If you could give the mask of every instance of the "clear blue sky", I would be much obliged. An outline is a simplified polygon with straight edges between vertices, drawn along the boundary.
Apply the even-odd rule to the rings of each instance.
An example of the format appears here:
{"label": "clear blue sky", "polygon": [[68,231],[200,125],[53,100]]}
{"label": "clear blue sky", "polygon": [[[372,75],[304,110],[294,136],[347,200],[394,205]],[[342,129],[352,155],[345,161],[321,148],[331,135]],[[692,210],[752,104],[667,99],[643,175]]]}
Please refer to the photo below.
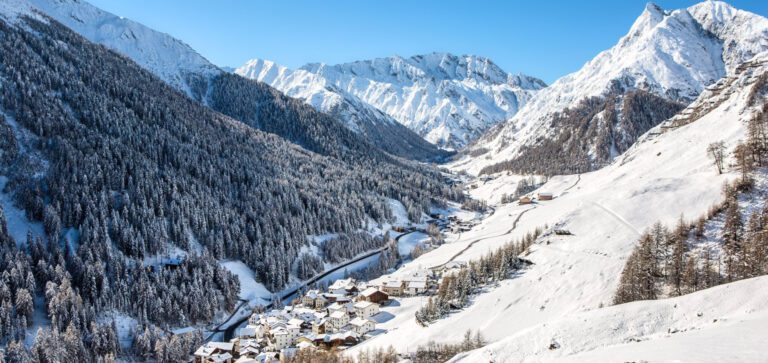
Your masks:
{"label": "clear blue sky", "polygon": [[[270,1],[224,0],[88,0],[93,4],[112,13],[132,19],[183,40],[215,64],[222,66],[238,66],[252,58],[265,58],[293,68],[309,62],[323,62],[332,64],[392,55],[408,56],[436,51],[460,54],[475,54],[488,57],[509,72],[530,74],[550,83],[563,75],[577,70],[600,51],[608,48],[624,35],[646,4],[646,0],[534,1],[506,0],[439,1],[397,0],[380,1],[368,0],[276,0]],[[768,0],[733,0],[732,5],[764,16],[768,15]],[[684,8],[698,1],[658,0],[657,4],[666,9]]]}

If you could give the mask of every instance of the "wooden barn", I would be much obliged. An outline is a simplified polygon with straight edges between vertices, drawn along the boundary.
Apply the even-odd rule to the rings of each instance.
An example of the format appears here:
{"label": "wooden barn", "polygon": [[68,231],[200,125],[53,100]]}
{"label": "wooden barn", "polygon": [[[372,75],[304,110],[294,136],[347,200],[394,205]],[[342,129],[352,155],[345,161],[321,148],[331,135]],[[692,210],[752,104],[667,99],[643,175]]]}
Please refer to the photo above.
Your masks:
{"label": "wooden barn", "polygon": [[539,192],[538,195],[538,200],[543,201],[552,200],[553,198],[553,194],[549,192]]}

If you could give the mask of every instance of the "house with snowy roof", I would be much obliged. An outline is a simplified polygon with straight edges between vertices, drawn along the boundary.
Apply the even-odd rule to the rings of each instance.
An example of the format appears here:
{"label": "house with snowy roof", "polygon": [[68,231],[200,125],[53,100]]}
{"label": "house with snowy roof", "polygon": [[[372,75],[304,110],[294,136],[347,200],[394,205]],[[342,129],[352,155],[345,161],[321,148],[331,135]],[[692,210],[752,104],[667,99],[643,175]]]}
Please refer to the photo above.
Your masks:
{"label": "house with snowy roof", "polygon": [[265,332],[265,328],[262,324],[253,325],[249,324],[244,327],[238,330],[237,335],[241,338],[254,338],[259,339],[264,337]]}
{"label": "house with snowy roof", "polygon": [[367,319],[379,313],[379,306],[378,304],[366,301],[359,301],[354,304],[355,313],[356,317]]}
{"label": "house with snowy roof", "polygon": [[374,287],[369,287],[359,292],[357,299],[359,301],[368,301],[374,303],[380,304],[385,301],[389,298],[388,294],[382,291],[381,291]]}
{"label": "house with snowy roof", "polygon": [[407,281],[405,285],[404,293],[408,295],[417,295],[425,292],[427,288],[427,283],[425,279],[425,281],[421,281],[415,280],[417,281]]}
{"label": "house with snowy roof", "polygon": [[357,293],[358,289],[356,285],[356,281],[350,277],[346,279],[341,279],[337,280],[328,287],[328,291],[333,294],[346,295],[352,295]]}
{"label": "house with snowy roof", "polygon": [[344,326],[348,324],[349,320],[349,315],[345,312],[341,311],[337,311],[329,315],[328,322],[328,327],[333,331],[338,331]]}
{"label": "house with snowy roof", "polygon": [[371,331],[375,329],[375,324],[373,321],[359,317],[356,317],[350,321],[348,325],[352,331],[358,334],[358,336],[362,336]]}
{"label": "house with snowy roof", "polygon": [[313,334],[322,334],[326,333],[327,329],[327,320],[324,318],[319,320],[312,323],[312,330]]}
{"label": "house with snowy roof", "polygon": [[231,363],[233,357],[234,343],[230,342],[209,342],[197,349],[194,353],[194,359],[195,363]]}
{"label": "house with snowy roof", "polygon": [[310,290],[302,297],[301,301],[304,306],[318,309],[324,307],[327,303],[327,298],[323,296],[323,294],[318,290]]}
{"label": "house with snowy roof", "polygon": [[269,332],[272,338],[270,342],[272,347],[276,350],[280,350],[287,347],[291,344],[293,340],[292,336],[289,331],[285,328],[279,328]]}
{"label": "house with snowy roof", "polygon": [[393,278],[384,282],[381,286],[381,290],[390,296],[398,296],[402,295],[405,285],[403,280],[395,278]]}

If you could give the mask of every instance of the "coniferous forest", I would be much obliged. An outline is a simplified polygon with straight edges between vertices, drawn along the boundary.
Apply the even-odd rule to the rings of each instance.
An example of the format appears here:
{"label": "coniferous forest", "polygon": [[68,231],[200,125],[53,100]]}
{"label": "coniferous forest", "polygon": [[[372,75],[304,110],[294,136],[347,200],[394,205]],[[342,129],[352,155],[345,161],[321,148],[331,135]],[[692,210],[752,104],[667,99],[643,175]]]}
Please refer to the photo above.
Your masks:
{"label": "coniferous forest", "polygon": [[[30,235],[26,241],[12,241],[2,224],[2,279],[0,283],[0,321],[9,361],[50,361],[48,349],[60,349],[71,353],[55,356],[109,361],[118,354],[115,327],[97,316],[115,310],[136,317],[143,326],[182,326],[212,320],[217,311],[234,309],[239,288],[237,278],[218,264],[219,259],[239,258],[256,272],[258,280],[273,291],[284,287],[308,235],[336,232],[341,235],[322,252],[328,261],[342,260],[355,251],[376,248],[383,243],[357,234],[369,218],[382,223],[392,217],[386,197],[402,201],[411,216],[420,216],[427,206],[464,198],[458,190],[443,185],[438,171],[384,154],[350,132],[337,121],[255,82],[223,78],[213,81],[213,89],[221,89],[223,82],[243,82],[242,99],[224,99],[232,94],[213,92],[213,107],[246,123],[224,116],[179,93],[126,58],[91,43],[52,20],[27,19],[19,25],[0,21],[1,134],[0,171],[9,178],[3,192],[25,211],[30,220],[43,222],[44,235]],[[49,316],[52,326],[41,330],[31,352],[24,351],[19,342],[37,313]],[[145,259],[180,250],[186,253],[178,267],[146,266]],[[306,257],[305,275],[318,268],[318,262]],[[61,237],[72,228],[80,235],[74,243]],[[191,344],[175,339],[169,352]],[[35,296],[43,296],[45,300],[35,304]],[[279,134],[298,146],[270,133]]]}

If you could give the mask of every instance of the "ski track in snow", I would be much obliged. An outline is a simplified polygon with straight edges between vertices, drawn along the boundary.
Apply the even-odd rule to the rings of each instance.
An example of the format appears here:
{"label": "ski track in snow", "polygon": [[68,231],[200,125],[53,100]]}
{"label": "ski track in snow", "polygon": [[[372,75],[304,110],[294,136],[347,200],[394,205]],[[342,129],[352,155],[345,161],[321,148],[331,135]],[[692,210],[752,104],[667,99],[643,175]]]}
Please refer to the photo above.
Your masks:
{"label": "ski track in snow", "polygon": [[607,213],[619,221],[624,225],[636,233],[638,237],[642,235],[642,233],[629,222],[624,218],[617,213],[601,204],[597,202],[591,202],[591,204],[599,208]]}

